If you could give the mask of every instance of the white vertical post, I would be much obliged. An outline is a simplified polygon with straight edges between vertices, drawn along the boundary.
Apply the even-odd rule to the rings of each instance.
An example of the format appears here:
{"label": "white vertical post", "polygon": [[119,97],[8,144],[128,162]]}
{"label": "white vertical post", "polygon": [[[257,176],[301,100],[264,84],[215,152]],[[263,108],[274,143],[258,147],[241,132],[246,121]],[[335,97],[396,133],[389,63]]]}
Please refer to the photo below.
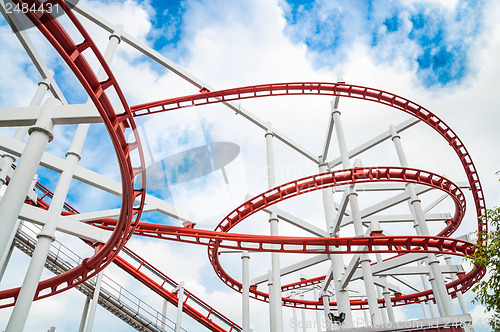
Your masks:
{"label": "white vertical post", "polygon": [[427,312],[426,305],[425,307],[425,302],[421,301],[423,302],[420,302],[423,314],[424,314],[424,319],[428,319],[429,317],[429,316]]}
{"label": "white vertical post", "polygon": [[[387,316],[387,318],[390,322],[395,323],[395,319],[394,312],[390,296],[390,291],[386,284],[387,280],[387,276],[383,276],[379,278],[381,278],[385,285],[381,291],[382,293],[382,297],[384,298],[385,306],[385,312]],[[371,225],[372,225],[374,229],[380,229],[380,225],[378,220],[375,219],[371,221]],[[383,259],[381,253],[376,252],[377,263],[382,263]],[[386,322],[386,317],[384,316],[383,315],[384,323]]]}
{"label": "white vertical post", "polygon": [[271,303],[271,299],[273,298],[274,287],[273,286],[273,275],[271,270],[268,270],[268,283],[269,301],[270,325],[270,331],[273,331],[275,324],[275,317],[276,319],[274,312],[275,308],[274,307]]}
{"label": "white vertical post", "polygon": [[243,332],[249,332],[250,328],[250,318],[249,297],[250,299],[249,290],[250,285],[249,276],[249,258],[250,260],[249,252],[246,250],[242,252],[241,260],[242,258],[242,319],[242,324]]}
{"label": "white vertical post", "polygon": [[371,320],[369,316],[369,312],[367,310],[363,310],[363,311],[365,322],[366,327],[368,327],[372,325],[372,324]]}
{"label": "white vertical post", "polygon": [[[50,87],[50,84],[53,78],[54,72],[49,69],[48,74],[49,76],[43,80],[39,82],[38,87],[29,105],[31,107],[39,106],[42,102],[43,98]],[[0,188],[5,184],[7,175],[10,170],[10,165],[15,162],[15,157],[9,154],[5,154],[3,158],[5,162],[5,168],[0,171]],[[14,138],[22,141],[27,133],[28,127],[19,127],[14,135]]]}
{"label": "white vertical post", "polygon": [[[457,294],[457,298],[459,302],[462,313],[463,314],[468,314],[468,312],[465,301],[463,295],[461,291],[457,291],[456,294]],[[452,265],[451,258],[451,256],[449,255],[445,255],[444,257],[447,265]],[[451,279],[454,281],[458,279],[457,275],[453,273],[451,275]]]}
{"label": "white vertical post", "polygon": [[[445,310],[443,306],[444,305],[442,301],[440,301],[439,296],[440,296],[439,293],[433,291],[436,301],[436,305],[441,316],[445,316]],[[436,282],[432,269],[431,270],[429,265],[429,281],[431,285],[431,289],[437,289]]]}
{"label": "white vertical post", "polygon": [[[280,265],[279,253],[273,252],[271,255],[271,271],[273,278],[272,286],[273,290],[270,294],[269,300],[271,309],[271,320],[273,324],[271,327],[271,331],[276,332],[283,332],[283,324],[282,303]],[[268,130],[265,135],[266,141],[267,160],[268,172],[268,184],[269,188],[275,187],[275,171],[274,154],[273,139],[274,135],[272,131]],[[270,232],[271,236],[278,236],[278,219],[275,210],[273,209],[270,215],[269,224],[270,222]]]}
{"label": "white vertical post", "polygon": [[437,313],[433,302],[432,301],[428,301],[428,307],[431,314],[432,319],[433,318],[437,318]]}
{"label": "white vertical post", "polygon": [[[360,255],[360,261],[367,298],[370,314],[370,319],[373,324],[382,324],[382,319],[378,305],[378,301],[374,283],[373,275],[371,270],[370,259],[367,253]],[[342,165],[345,169],[350,168],[350,164],[349,157],[339,110],[335,106],[334,102],[332,100],[332,108],[338,143],[342,161]],[[357,196],[357,193],[354,187],[347,187],[346,190],[350,190],[349,199],[355,232],[355,236],[364,236],[363,226],[362,224]]]}
{"label": "white vertical post", "polygon": [[182,313],[183,309],[184,295],[184,282],[180,282],[177,293],[178,297],[178,303],[177,312],[176,323],[175,332],[180,332],[181,330]]}
{"label": "white vertical post", "polygon": [[93,323],[94,323],[97,306],[100,293],[101,286],[102,284],[103,273],[102,271],[97,274],[96,278],[96,282],[94,290],[91,304],[85,331],[87,332],[91,332],[93,328]]}
{"label": "white vertical post", "polygon": [[[301,313],[302,326],[302,330],[303,332],[307,332],[307,323],[305,314],[305,310],[306,309],[302,308]],[[301,292],[300,297],[301,300],[304,301],[304,292]]]}
{"label": "white vertical post", "polygon": [[162,313],[161,322],[161,326],[162,330],[166,331],[166,321],[167,313],[168,301],[166,300],[163,301]]}
{"label": "white vertical post", "polygon": [[2,230],[0,233],[0,257],[6,257],[11,245],[11,238],[12,232],[16,231],[15,226],[26,196],[30,188],[39,163],[46,146],[53,138],[52,130],[54,125],[51,119],[51,111],[61,103],[55,99],[49,99],[43,107],[35,126],[31,127],[30,135],[15,171],[0,203],[0,215],[2,215],[2,219],[0,223]]}
{"label": "white vertical post", "polygon": [[[0,204],[0,213],[3,217],[3,225],[4,232],[0,232],[0,252],[2,253],[9,250],[10,245],[9,240],[16,224],[17,218],[21,209],[44,150],[49,142],[54,138],[52,132],[54,125],[51,118],[52,111],[61,103],[55,99],[49,99],[43,107],[39,118],[33,127],[29,129],[30,137],[26,145],[15,172]],[[6,331],[11,332],[22,331],[24,327],[44,264],[46,256],[42,257],[42,251],[35,249],[30,265],[7,326]],[[44,243],[44,250],[48,250],[52,241],[52,237],[47,237]],[[43,231],[38,235],[39,241],[47,235]]]}
{"label": "white vertical post", "polygon": [[[328,316],[328,315],[330,312],[329,300],[329,296],[327,291],[324,291],[321,296],[323,301],[324,313],[324,317],[326,325],[326,330],[329,331],[333,330],[333,324],[330,320]],[[338,306],[338,302],[337,300],[337,304]]]}
{"label": "white vertical post", "polygon": [[[319,310],[315,310],[316,322],[317,328],[317,332],[321,332],[321,323],[320,312]],[[319,295],[318,288],[316,287],[314,287],[314,299],[319,301]]]}
{"label": "white vertical post", "polygon": [[[440,316],[452,316],[457,314],[453,305],[451,297],[446,288],[444,278],[439,267],[439,262],[435,254],[428,254],[428,263],[430,268],[430,272],[434,279],[432,287],[440,312]],[[406,187],[410,196],[410,205],[412,206],[415,217],[416,230],[420,231],[421,235],[428,236],[429,232],[420,200],[416,194],[414,184],[408,183]],[[401,138],[394,128],[391,124],[390,129],[392,138],[401,166],[408,167],[408,163],[401,142]]]}
{"label": "white vertical post", "polygon": [[[293,328],[294,332],[298,332],[298,326],[297,313],[297,309],[294,305],[292,313],[293,315]],[[294,298],[295,298],[296,291],[292,291],[292,293],[291,297]]]}
{"label": "white vertical post", "polygon": [[[427,304],[429,308],[430,313],[432,318],[436,318],[437,317],[433,302],[432,304],[432,301],[426,301]],[[424,275],[421,274],[420,276],[422,284],[425,290],[426,289],[430,289],[431,287],[429,283],[428,279],[426,279]],[[418,265],[421,266],[424,264],[420,261],[418,261]],[[425,317],[427,314],[425,310],[425,308],[423,308],[424,314]]]}
{"label": "white vertical post", "polygon": [[[333,276],[333,283],[338,313],[343,312],[347,315],[344,324],[347,328],[352,327],[352,316],[348,291],[340,286],[340,281],[344,272],[345,272],[343,256],[339,254],[332,254],[330,257],[331,265]],[[332,234],[333,226],[333,221],[335,217],[334,208],[334,200],[331,188],[326,188],[321,190],[322,194],[324,211],[327,229],[331,236],[337,236],[338,234]],[[319,172],[323,173],[327,171],[327,164],[323,159],[319,166]],[[325,313],[325,318],[329,329],[333,328],[331,323]],[[337,250],[336,248],[332,248],[333,250]]]}
{"label": "white vertical post", "polygon": [[89,308],[90,300],[90,296],[87,296],[85,302],[79,327],[78,331],[81,332],[83,332],[85,327],[85,325],[87,318]]}

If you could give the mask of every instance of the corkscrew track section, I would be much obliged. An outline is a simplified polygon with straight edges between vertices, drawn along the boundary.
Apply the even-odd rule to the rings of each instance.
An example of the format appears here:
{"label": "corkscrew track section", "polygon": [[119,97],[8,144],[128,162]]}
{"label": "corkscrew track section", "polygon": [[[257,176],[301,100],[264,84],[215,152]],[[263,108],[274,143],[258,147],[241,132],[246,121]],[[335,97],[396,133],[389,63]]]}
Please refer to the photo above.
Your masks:
{"label": "corkscrew track section", "polygon": [[[483,192],[476,169],[468,152],[463,143],[450,127],[434,114],[420,105],[400,96],[382,90],[356,85],[347,84],[343,82],[336,83],[312,82],[295,82],[257,85],[216,91],[211,91],[204,89],[198,94],[164,100],[133,106],[132,113],[136,116],[140,116],[175,110],[182,108],[219,103],[227,103],[238,100],[265,97],[295,95],[320,95],[344,97],[365,100],[385,105],[408,114],[420,120],[440,134],[455,151],[465,171],[474,201],[478,224],[478,235],[487,230],[487,222],[484,218],[486,207]],[[218,276],[230,287],[241,292],[241,283],[233,279],[222,267],[218,258],[218,247],[225,247],[219,239],[214,238],[209,247],[209,258]],[[472,271],[447,284],[450,293],[453,297],[458,290],[465,292],[478,280],[484,276],[485,270],[476,266]],[[422,300],[433,298],[432,290],[396,297],[391,300],[396,304],[405,304],[418,302]],[[448,238],[460,225],[461,219],[452,219],[447,222],[445,227],[435,238]],[[229,215],[219,224],[216,230],[223,232],[232,228],[232,224],[238,223],[242,210],[237,209],[231,213],[240,214],[232,219]],[[296,306],[299,302],[301,307],[313,307],[317,309],[323,306],[320,302],[308,303],[298,300],[284,299],[284,305]],[[268,293],[258,292],[252,288],[251,295],[264,301],[268,301]],[[368,301],[362,301],[358,304],[362,307],[366,305]],[[418,237],[408,236],[406,241],[410,241]],[[477,243],[482,243],[483,239],[480,234]],[[315,283],[322,282],[320,277],[315,279]],[[300,281],[294,287],[301,287]],[[379,304],[383,306],[383,301],[379,299]],[[311,281],[305,280],[303,286]],[[178,240],[184,240],[179,235]],[[270,246],[266,249],[271,252]]]}

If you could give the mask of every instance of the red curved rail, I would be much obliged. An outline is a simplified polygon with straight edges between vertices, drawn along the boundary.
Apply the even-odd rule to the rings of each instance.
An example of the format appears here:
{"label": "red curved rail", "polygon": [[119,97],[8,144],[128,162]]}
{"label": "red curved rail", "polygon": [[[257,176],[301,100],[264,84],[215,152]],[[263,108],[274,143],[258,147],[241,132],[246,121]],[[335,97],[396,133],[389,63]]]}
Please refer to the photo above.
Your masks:
{"label": "red curved rail", "polygon": [[[121,210],[117,225],[107,243],[98,250],[94,256],[85,259],[82,264],[69,271],[55,277],[40,282],[35,295],[35,300],[56,294],[76,286],[99,272],[111,262],[128,240],[139,220],[144,204],[145,188],[134,188],[134,178],[142,175],[142,181],[145,181],[144,159],[139,137],[137,136],[135,122],[122,92],[112,72],[96,46],[81,24],[63,0],[56,0],[43,3],[38,0],[31,1],[13,0],[21,6],[25,3],[31,8],[37,8],[36,12],[28,11],[26,15],[35,25],[61,56],[76,76],[90,97],[99,112],[108,131],[116,153],[121,174],[122,186],[122,197]],[[65,13],[82,39],[82,43],[76,44],[58,21],[50,12],[39,10],[46,7],[48,2],[53,6],[58,5]],[[106,80],[100,81],[82,53],[86,51],[93,54],[97,59],[107,76]],[[7,299],[1,308],[15,304],[19,288],[0,291],[0,299]],[[123,113],[116,113],[106,93],[107,89],[114,89],[124,109]],[[136,167],[132,166],[131,155],[134,151],[138,153],[140,164]],[[125,134],[126,129],[133,131],[135,141],[128,143]]]}
{"label": "red curved rail", "polygon": [[[133,106],[132,111],[135,117],[182,108],[251,98],[292,95],[320,95],[345,97],[366,100],[386,105],[416,117],[439,133],[455,151],[461,162],[467,177],[473,197],[477,216],[479,234],[478,243],[484,242],[481,233],[487,229],[487,221],[483,217],[487,211],[482,189],[476,169],[466,148],[459,138],[447,124],[434,114],[425,108],[403,97],[381,90],[362,86],[347,84],[342,82],[336,83],[300,82],[296,83],[286,83],[268,84],[235,88],[211,92],[205,89],[199,94],[169,99]],[[459,289],[466,291],[479,279],[484,275],[485,269],[475,267],[472,271],[447,285],[453,297],[455,291]],[[221,267],[215,250],[209,246],[209,253],[214,268],[221,279],[234,289],[240,289],[241,285],[227,274]],[[449,237],[461,223],[459,221],[449,223],[437,236]],[[409,303],[432,295],[432,291],[430,290],[413,295],[399,297]]]}
{"label": "red curved rail", "polygon": [[[465,214],[465,199],[461,190],[449,180],[436,174],[409,168],[393,167],[372,167],[333,171],[296,180],[272,189],[244,203],[230,213],[214,231],[202,230],[140,222],[135,231],[137,235],[208,246],[209,257],[218,276],[233,289],[241,291],[241,284],[226,273],[220,266],[218,259],[218,248],[267,252],[322,254],[357,253],[401,253],[421,252],[467,256],[472,252],[475,245],[469,242],[440,236],[390,236],[376,235],[365,237],[322,238],[314,237],[281,237],[227,233],[236,225],[253,214],[280,201],[313,191],[335,186],[378,181],[414,183],[439,189],[450,195],[455,203],[455,215],[445,223],[450,224],[459,224]],[[323,306],[322,301],[308,301],[284,298],[283,305],[319,309]],[[414,303],[415,298],[426,299],[432,298],[430,293],[424,292],[393,298],[395,305]],[[116,221],[111,219],[89,222],[95,226],[107,229],[113,229]],[[252,288],[251,295],[256,299],[267,301],[269,295]],[[368,303],[362,300],[356,300],[352,304],[361,308]],[[291,287],[296,288],[309,284],[310,280],[304,280]],[[314,283],[320,282],[325,277],[319,277]],[[456,286],[463,290],[463,283]],[[464,282],[473,276],[469,276]],[[381,305],[385,305],[381,299]]]}

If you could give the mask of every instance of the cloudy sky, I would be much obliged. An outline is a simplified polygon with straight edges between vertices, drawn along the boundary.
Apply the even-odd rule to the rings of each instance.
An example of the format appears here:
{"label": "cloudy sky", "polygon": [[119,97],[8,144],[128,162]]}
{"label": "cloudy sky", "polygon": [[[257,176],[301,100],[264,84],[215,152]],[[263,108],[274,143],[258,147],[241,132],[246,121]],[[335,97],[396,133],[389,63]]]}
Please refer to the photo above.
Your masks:
{"label": "cloudy sky", "polygon": [[[334,82],[341,78],[349,83],[381,89],[403,96],[429,109],[446,122],[464,142],[479,172],[488,206],[497,206],[500,200],[500,186],[495,172],[500,169],[495,144],[500,141],[497,92],[500,69],[500,5],[497,1],[425,0],[376,1],[226,1],[222,0],[152,1],[83,1],[79,2],[111,22],[123,24],[127,32],[156,50],[214,89],[220,89],[266,83],[291,82]],[[214,105],[209,107],[185,109],[150,118],[137,118],[149,168],[170,175],[150,188],[149,192],[192,213],[199,228],[211,229],[249,193],[256,194],[267,190],[265,133],[224,106]],[[221,283],[213,272],[206,256],[206,248],[133,238],[129,245],[175,280],[186,282],[187,288],[237,322],[241,322],[240,296]],[[281,97],[242,101],[242,106],[317,156],[322,152],[330,106],[329,97]],[[122,42],[111,65],[130,105],[196,93],[199,90]],[[27,106],[40,77],[4,20],[0,18],[1,61],[4,65],[0,74],[0,107]],[[459,161],[436,134],[420,123],[401,135],[411,166],[442,174],[457,182],[466,180]],[[342,99],[340,103],[348,147],[353,148],[409,117],[396,111],[363,102]],[[80,320],[84,297],[76,291],[69,292],[34,304],[26,331],[39,331],[56,325],[58,331],[73,331]],[[229,142],[239,146],[239,154],[224,167],[186,181],[177,180],[182,173],[214,167],[210,160],[189,157],[175,175],[165,168],[180,154],[205,146],[211,142]],[[119,176],[111,145],[103,125],[92,125],[82,155],[81,165],[117,180]],[[34,28],[28,31],[47,65],[56,72],[56,79],[69,103],[83,103],[88,98],[63,63]],[[317,172],[317,166],[276,140],[277,184]],[[119,207],[118,199],[74,180],[67,200],[82,212]],[[325,227],[321,195],[312,194],[280,205],[319,227]],[[397,157],[390,142],[359,157],[365,166],[398,165]],[[56,127],[54,142],[48,145],[48,151],[63,158],[71,142],[75,126]],[[161,300],[111,266],[109,273],[161,310]],[[18,251],[1,285],[2,289],[19,284],[19,272],[26,268],[27,259]],[[95,319],[99,330],[130,331],[130,327],[100,308]],[[252,301],[252,328],[256,331],[268,330],[267,305]],[[268,231],[266,215],[262,214],[236,230],[265,235]],[[471,303],[474,294],[468,293],[465,297],[479,332],[489,314],[480,305]],[[254,254],[252,258],[252,278],[266,273],[270,266],[268,254]],[[225,254],[222,259],[225,268],[239,280],[241,274],[238,254]],[[99,46],[105,48],[109,34],[82,18],[84,24]],[[475,226],[472,201],[468,213],[456,235],[474,232]],[[423,318],[419,306],[396,309],[397,319]],[[49,170],[39,169],[39,180],[53,191],[57,175]],[[146,214],[143,220],[171,224],[180,222],[158,214]],[[280,223],[280,234],[306,235],[286,224]],[[308,278],[327,271],[326,264],[303,272]],[[412,226],[406,224],[390,230],[397,234],[413,234]],[[291,255],[282,257],[282,265],[288,265],[303,258]],[[332,140],[328,161],[338,156],[337,142]],[[60,239],[87,254],[81,245],[61,235]],[[289,326],[293,311],[284,309],[285,327]],[[10,309],[0,310],[0,322],[7,322]],[[437,212],[453,212],[446,201]],[[368,195],[360,201],[370,206],[375,198]],[[185,317],[186,324],[196,330],[202,328]],[[175,310],[171,305],[168,317],[175,319]],[[4,129],[1,134],[12,135],[13,129]],[[439,231],[441,226],[432,224],[429,229]],[[314,321],[314,313],[307,313],[307,320]]]}

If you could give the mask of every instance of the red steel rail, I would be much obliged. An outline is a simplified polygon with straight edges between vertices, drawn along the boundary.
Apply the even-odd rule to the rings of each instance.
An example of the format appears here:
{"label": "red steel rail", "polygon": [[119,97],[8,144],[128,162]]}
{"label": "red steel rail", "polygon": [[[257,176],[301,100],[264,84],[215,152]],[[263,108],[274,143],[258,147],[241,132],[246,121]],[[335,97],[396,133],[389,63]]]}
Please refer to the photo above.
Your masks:
{"label": "red steel rail", "polygon": [[[110,264],[132,234],[134,228],[139,221],[143,209],[145,196],[145,187],[134,188],[134,178],[142,176],[142,184],[145,185],[145,175],[144,158],[140,141],[136,131],[136,126],[128,105],[122,92],[112,72],[95,44],[71,10],[63,0],[48,1],[43,3],[39,0],[14,0],[21,8],[25,3],[29,9],[27,16],[56,50],[76,76],[93,102],[102,118],[107,129],[115,150],[121,174],[122,186],[122,199],[120,215],[116,227],[107,243],[102,246],[93,256],[85,259],[82,264],[65,273],[40,282],[35,295],[35,300],[56,294],[78,285],[96,274]],[[58,21],[51,13],[56,4],[63,10],[81,41],[77,44]],[[4,300],[0,308],[15,304],[20,288],[0,291],[0,299]],[[107,77],[104,81],[100,81],[83,54],[84,50],[88,55],[93,55],[103,69]],[[123,107],[123,113],[116,113],[107,94],[107,90],[114,90]],[[134,142],[127,142],[125,132],[129,130],[133,131]],[[139,165],[132,166],[131,153],[138,155]],[[32,13],[31,8],[37,10]]]}
{"label": "red steel rail", "polygon": [[[455,151],[465,171],[473,198],[477,215],[479,235],[478,244],[483,242],[482,234],[487,228],[487,221],[484,217],[486,210],[486,206],[482,189],[476,169],[468,152],[463,143],[450,127],[434,114],[425,108],[403,97],[382,90],[340,82],[338,83],[297,82],[295,83],[285,83],[267,84],[235,88],[217,91],[210,91],[203,89],[199,94],[169,99],[133,106],[132,113],[136,116],[152,114],[188,107],[254,98],[293,95],[321,95],[345,97],[370,101],[382,104],[404,112],[418,119],[439,133]],[[466,291],[478,280],[484,276],[485,270],[476,266],[471,272],[460,276],[458,280],[448,283],[447,287],[453,297],[458,289]],[[209,249],[209,256],[213,266],[220,278],[232,288],[237,290],[241,290],[241,284],[229,276],[220,265],[218,258],[218,247],[224,247],[215,239]],[[418,302],[420,298],[426,298],[432,296],[432,291],[428,290],[414,295],[402,296],[400,300],[407,303]],[[460,220],[455,218],[454,222],[448,222],[446,226],[437,236],[449,237],[460,224]],[[229,222],[225,218],[217,228],[221,230],[237,220]],[[260,299],[260,294],[254,296]],[[262,299],[267,301],[267,296]]]}

